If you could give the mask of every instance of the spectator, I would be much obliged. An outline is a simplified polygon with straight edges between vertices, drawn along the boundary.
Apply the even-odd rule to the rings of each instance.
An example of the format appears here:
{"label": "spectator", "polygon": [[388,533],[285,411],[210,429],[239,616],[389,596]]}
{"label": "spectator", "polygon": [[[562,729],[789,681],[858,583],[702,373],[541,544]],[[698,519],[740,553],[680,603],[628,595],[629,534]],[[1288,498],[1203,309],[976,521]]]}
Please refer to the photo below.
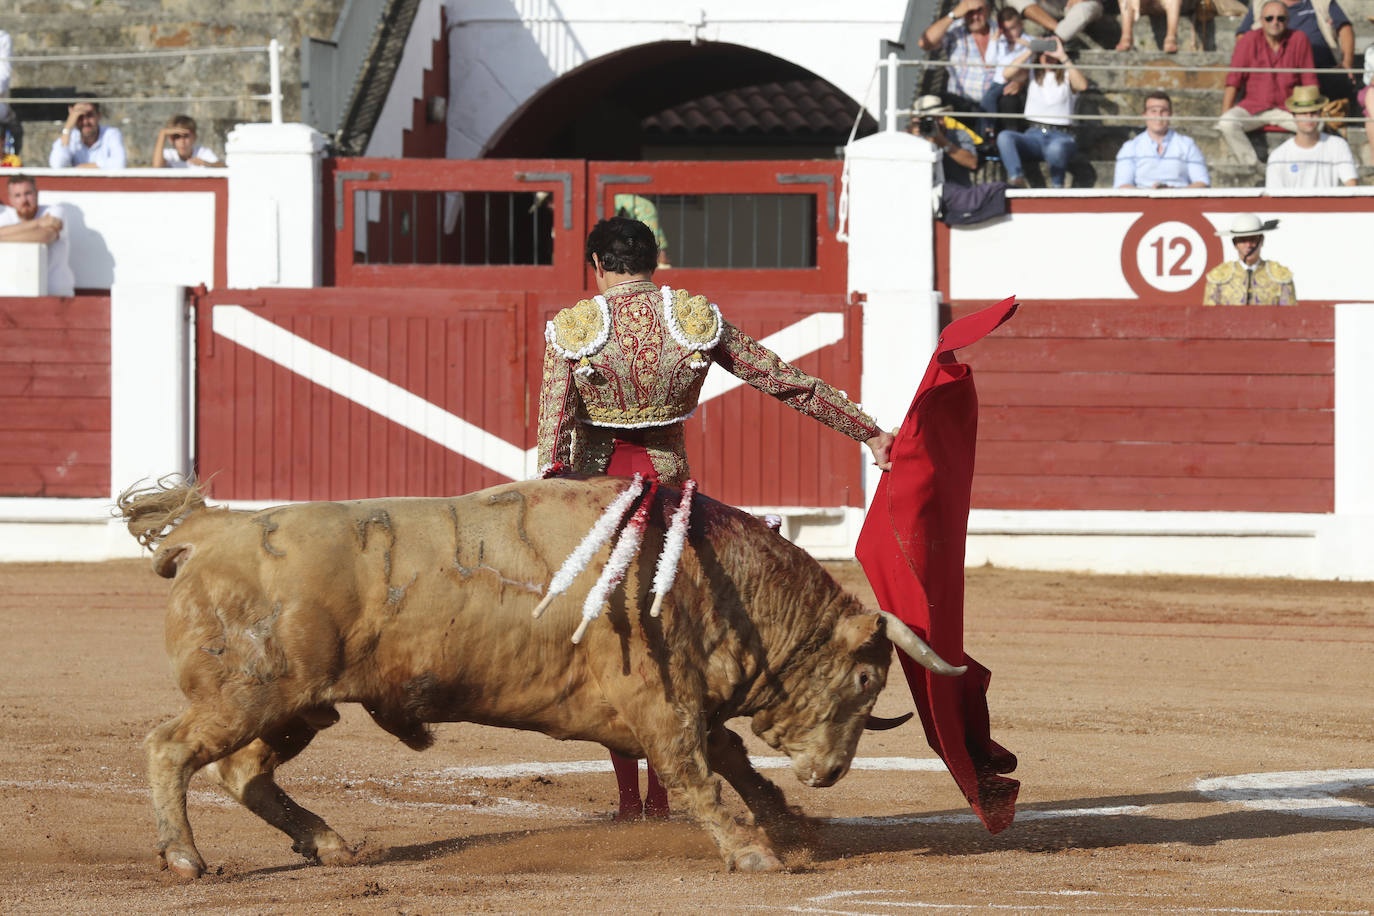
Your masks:
{"label": "spectator", "polygon": [[35,179],[24,175],[11,175],[7,182],[7,193],[10,206],[0,214],[0,243],[17,242],[40,242],[48,245],[48,294],[54,296],[71,296],[74,292],[74,276],[69,265],[69,239],[60,208],[38,205],[38,191]]}
{"label": "spectator", "polygon": [[1297,301],[1292,272],[1275,261],[1265,261],[1260,256],[1265,234],[1277,228],[1278,220],[1262,222],[1256,214],[1242,213],[1235,216],[1229,230],[1217,232],[1219,236],[1231,238],[1239,256],[1238,260],[1224,262],[1207,273],[1204,294],[1203,305],[1297,305]]}
{"label": "spectator", "polygon": [[117,169],[126,167],[127,161],[122,134],[118,128],[100,126],[101,111],[98,103],[80,102],[71,105],[65,124],[58,139],[54,140],[49,159],[49,166],[53,168],[104,168]]}
{"label": "spectator", "polygon": [[[1336,0],[1281,0],[1286,5],[1290,28],[1303,33],[1310,43],[1315,68],[1337,68],[1337,51],[1340,58],[1340,68],[1349,70],[1354,68],[1355,42],[1353,26]],[[1325,96],[1331,99],[1354,99],[1354,86],[1349,75],[1338,73],[1318,74],[1317,83]],[[1257,28],[1261,17],[1260,4],[1263,0],[1254,0],[1235,33],[1240,35]]]}
{"label": "spectator", "polygon": [[[1245,134],[1269,124],[1280,126],[1291,132],[1296,130],[1296,123],[1292,114],[1282,107],[1295,84],[1316,86],[1314,73],[1250,73],[1233,70],[1227,76],[1222,105],[1223,112],[1216,125],[1233,154],[1244,165],[1258,165],[1259,159]],[[1231,60],[1231,68],[1314,68],[1310,44],[1303,33],[1288,28],[1288,9],[1283,0],[1266,0],[1262,10],[1263,26],[1261,30],[1247,32],[1238,38]]]}
{"label": "spectator", "polygon": [[1008,4],[1028,19],[1066,43],[1077,37],[1088,25],[1101,17],[1104,5],[1098,0],[1038,0],[1007,0]]}
{"label": "spectator", "polygon": [[[988,113],[1021,114],[1024,108],[1027,75],[1024,70],[1016,79],[1007,80],[1003,71],[1028,47],[1028,40],[1025,36],[1023,18],[1014,8],[1002,7],[998,14],[998,31],[994,43],[993,59],[995,64],[992,84],[982,97],[980,109]],[[1002,129],[1014,129],[1015,125],[1006,119],[984,119],[979,126],[984,137],[991,138]]]}
{"label": "spectator", "polygon": [[925,95],[916,100],[909,131],[933,144],[938,152],[934,168],[936,185],[947,184],[966,187],[971,186],[973,173],[977,169],[978,159],[977,146],[985,142],[965,125],[949,115],[951,109],[939,96]]}
{"label": "spectator", "polygon": [[1121,26],[1121,37],[1116,47],[1117,51],[1127,51],[1132,49],[1134,42],[1133,30],[1136,21],[1143,16],[1165,15],[1165,35],[1160,48],[1165,53],[1175,53],[1179,52],[1178,35],[1178,26],[1184,0],[1120,0]]}
{"label": "spectator", "polygon": [[[19,154],[22,147],[22,128],[16,113],[8,103],[0,102],[0,155],[7,153]],[[10,59],[12,55],[12,39],[8,32],[0,28],[0,97],[8,97],[12,75],[12,67]]]}
{"label": "spectator", "polygon": [[985,142],[974,131],[949,115],[950,110],[937,95],[926,95],[918,99],[914,106],[910,132],[935,145],[937,152],[934,168],[934,182],[940,201],[938,217],[949,225],[966,225],[982,222],[1006,214],[1006,183],[994,182],[975,185],[973,181],[979,159],[977,147]]}
{"label": "spectator", "polygon": [[1321,95],[1318,87],[1296,86],[1285,107],[1296,116],[1297,133],[1273,151],[1268,160],[1265,185],[1267,189],[1303,189],[1335,187],[1339,185],[1352,186],[1357,185],[1357,167],[1349,146],[1343,138],[1323,133],[1320,112],[1328,100]]}
{"label": "spectator", "polygon": [[1191,138],[1173,131],[1170,126],[1172,111],[1171,100],[1167,93],[1156,91],[1147,95],[1144,104],[1145,131],[1123,144],[1117,156],[1114,177],[1114,188],[1204,188],[1210,186],[1210,176],[1200,149]]}
{"label": "spectator", "polygon": [[[997,146],[1008,176],[1008,184],[1013,187],[1027,187],[1022,164],[1023,158],[1048,162],[1053,187],[1064,188],[1067,167],[1077,150],[1071,119],[1077,95],[1088,88],[1087,79],[1069,60],[1061,39],[1055,36],[1056,50],[1038,54],[1027,48],[1004,71],[1007,80],[1015,78],[1022,69],[1029,67],[1032,73],[1028,82],[1025,113],[1028,123],[1026,131],[1004,131],[997,136]],[[1046,61],[1065,65],[1065,69],[1054,69],[1051,76],[1043,65]]]}
{"label": "spectator", "polygon": [[201,169],[210,168],[223,168],[224,164],[215,153],[206,147],[198,145],[198,136],[196,122],[187,115],[175,115],[159,132],[153,146],[153,168]]}
{"label": "spectator", "polygon": [[948,15],[931,24],[923,33],[918,43],[922,50],[929,52],[943,51],[950,64],[945,99],[962,113],[980,111],[981,100],[991,87],[995,73],[995,52],[988,20],[989,10],[987,0],[961,0]]}

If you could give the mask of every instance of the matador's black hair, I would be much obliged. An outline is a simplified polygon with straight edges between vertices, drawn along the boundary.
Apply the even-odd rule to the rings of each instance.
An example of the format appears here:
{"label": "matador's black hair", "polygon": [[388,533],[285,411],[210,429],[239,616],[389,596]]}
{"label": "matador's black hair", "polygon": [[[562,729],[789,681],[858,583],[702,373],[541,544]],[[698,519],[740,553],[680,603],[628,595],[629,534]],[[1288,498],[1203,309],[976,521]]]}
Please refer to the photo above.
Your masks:
{"label": "matador's black hair", "polygon": [[586,243],[585,258],[590,264],[594,253],[607,272],[625,274],[653,273],[658,261],[658,246],[653,231],[641,221],[622,217],[613,217],[598,222],[589,234]]}

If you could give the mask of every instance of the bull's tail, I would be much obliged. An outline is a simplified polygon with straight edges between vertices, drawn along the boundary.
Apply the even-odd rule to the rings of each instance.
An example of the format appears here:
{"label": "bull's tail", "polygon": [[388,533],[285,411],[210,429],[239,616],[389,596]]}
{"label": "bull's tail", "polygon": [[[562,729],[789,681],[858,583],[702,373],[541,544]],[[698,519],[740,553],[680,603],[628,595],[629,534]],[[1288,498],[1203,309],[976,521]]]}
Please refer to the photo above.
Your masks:
{"label": "bull's tail", "polygon": [[195,483],[194,479],[172,474],[159,479],[153,487],[140,487],[137,483],[124,490],[116,500],[117,513],[127,520],[128,530],[142,546],[152,549],[188,515],[206,506],[202,484]]}

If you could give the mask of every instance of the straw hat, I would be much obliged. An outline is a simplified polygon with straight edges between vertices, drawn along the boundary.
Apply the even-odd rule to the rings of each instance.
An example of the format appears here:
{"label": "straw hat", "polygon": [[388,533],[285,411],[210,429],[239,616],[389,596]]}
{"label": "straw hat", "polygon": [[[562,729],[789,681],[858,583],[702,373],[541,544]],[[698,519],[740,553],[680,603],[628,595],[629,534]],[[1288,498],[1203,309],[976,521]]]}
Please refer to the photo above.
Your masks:
{"label": "straw hat", "polygon": [[1296,85],[1291,94],[1285,102],[1285,108],[1291,112],[1306,112],[1319,111],[1328,104],[1328,99],[1321,95],[1318,85]]}
{"label": "straw hat", "polygon": [[945,114],[954,110],[937,95],[923,95],[917,99],[913,108],[912,117],[919,117],[936,114]]}
{"label": "straw hat", "polygon": [[1219,236],[1232,238],[1262,235],[1277,228],[1279,220],[1275,219],[1266,221],[1262,221],[1255,213],[1239,213],[1234,217],[1229,230],[1220,230],[1215,234]]}

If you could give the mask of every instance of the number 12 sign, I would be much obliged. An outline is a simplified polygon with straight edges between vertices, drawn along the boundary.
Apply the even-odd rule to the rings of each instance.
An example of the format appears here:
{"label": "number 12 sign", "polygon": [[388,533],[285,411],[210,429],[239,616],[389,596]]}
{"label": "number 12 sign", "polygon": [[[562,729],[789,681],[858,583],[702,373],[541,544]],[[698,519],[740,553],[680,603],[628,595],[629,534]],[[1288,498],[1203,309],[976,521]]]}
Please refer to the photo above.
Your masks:
{"label": "number 12 sign", "polygon": [[1208,249],[1206,241],[1197,230],[1187,223],[1179,221],[1165,221],[1149,227],[1136,243],[1135,259],[1141,278],[1151,287],[1162,292],[1180,293],[1198,283],[1207,269]]}

